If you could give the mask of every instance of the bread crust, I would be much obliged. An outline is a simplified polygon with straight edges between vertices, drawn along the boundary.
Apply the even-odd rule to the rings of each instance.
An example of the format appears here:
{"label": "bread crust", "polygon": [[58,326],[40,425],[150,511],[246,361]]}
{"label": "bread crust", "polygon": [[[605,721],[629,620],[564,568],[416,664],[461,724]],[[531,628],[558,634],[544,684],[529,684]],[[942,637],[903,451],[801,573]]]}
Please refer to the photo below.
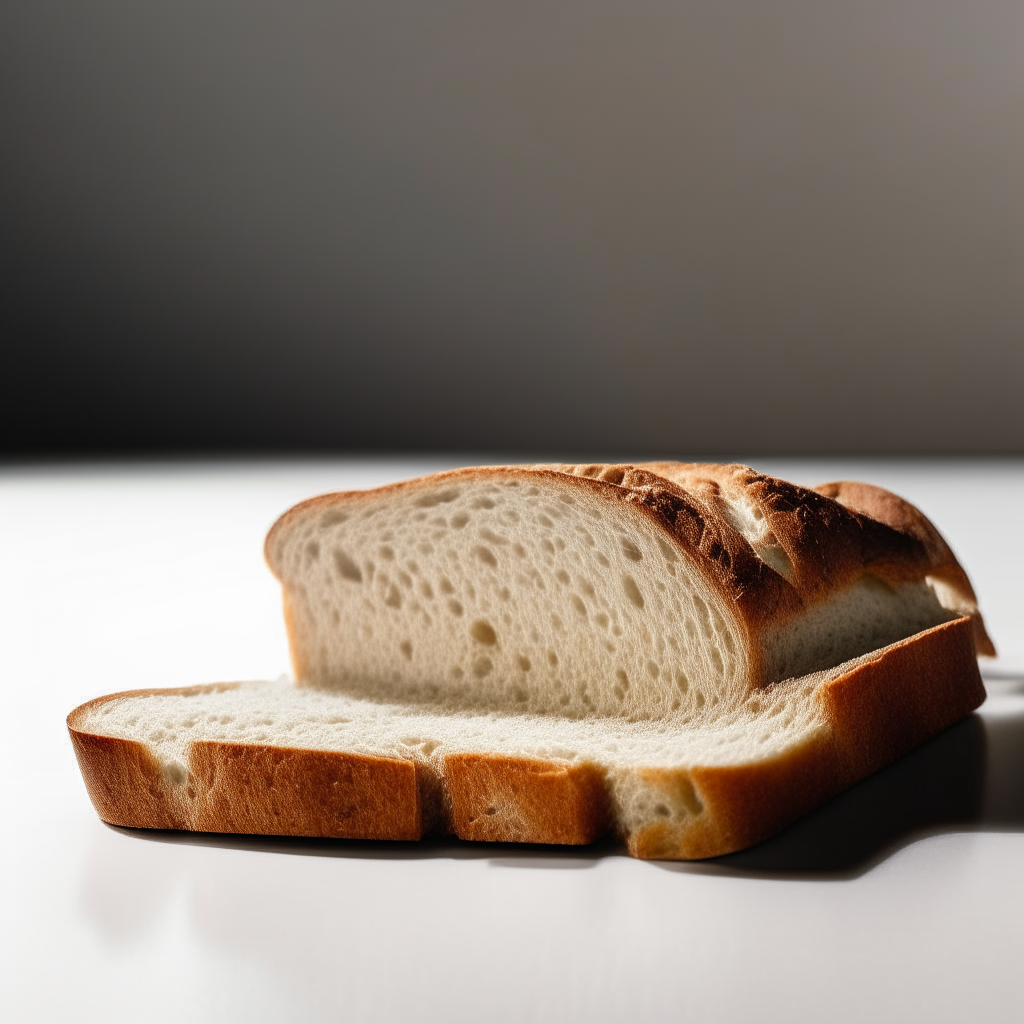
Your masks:
{"label": "bread crust", "polygon": [[482,841],[504,841],[580,845],[592,842],[608,832],[612,823],[605,774],[599,766],[482,754],[451,754],[444,759],[444,776],[451,803],[451,831],[462,839]]}
{"label": "bread crust", "polygon": [[873,485],[855,481],[836,481],[816,486],[815,491],[851,509],[864,514],[921,543],[928,559],[928,575],[944,582],[957,595],[957,610],[972,617],[975,644],[978,654],[991,657],[997,655],[994,645],[987,633],[974,590],[968,577],[949,546],[931,521],[916,507],[893,493]]}
{"label": "bread crust", "polygon": [[[100,817],[111,824],[131,827],[369,839],[417,839],[433,831],[475,840],[568,844],[589,843],[613,828],[609,780],[598,765],[487,754],[455,754],[419,760],[270,746],[202,741],[191,746],[187,778],[170,778],[147,748],[139,742],[93,734],[80,727],[87,711],[107,701],[156,694],[213,692],[226,685],[169,690],[139,690],[102,697],[72,711],[67,724],[89,795]],[[821,730],[774,758],[735,767],[692,766],[684,769],[641,768],[643,779],[693,812],[682,825],[658,822],[623,838],[633,857],[669,859],[705,858],[731,852],[763,840],[838,792],[899,757],[971,712],[986,696],[974,656],[972,622],[966,617],[933,628],[859,659],[850,669],[823,680],[814,695],[824,713]]]}
{"label": "bread crust", "polygon": [[88,793],[101,819],[118,826],[211,832],[360,839],[418,840],[424,835],[424,810],[418,766],[410,760],[265,745],[200,741],[190,745],[187,778],[170,777],[143,743],[88,733],[77,727],[86,711],[102,703],[124,697],[215,692],[231,687],[216,683],[207,687],[131,691],[100,698],[75,709],[68,717],[69,732]]}
{"label": "bread crust", "polygon": [[[867,571],[892,583],[921,578],[929,560],[920,538],[853,510],[823,494],[753,470],[746,466],[660,462],[601,468],[604,476],[621,474],[619,486],[634,492],[644,503],[657,504],[667,495],[684,500],[699,514],[699,522],[671,523],[693,543],[697,533],[714,530],[712,545],[720,542],[730,553],[730,561],[738,549],[760,562],[776,577],[786,580],[799,601],[785,603],[790,613],[833,594],[839,588],[850,585]],[[752,546],[733,524],[728,499],[743,501],[762,515],[772,540],[784,551],[793,569],[785,578],[761,560]],[[743,598],[762,581],[747,570],[738,570],[730,597]],[[597,468],[567,466],[562,468],[575,474]],[[761,605],[768,594],[757,593],[757,603]]]}

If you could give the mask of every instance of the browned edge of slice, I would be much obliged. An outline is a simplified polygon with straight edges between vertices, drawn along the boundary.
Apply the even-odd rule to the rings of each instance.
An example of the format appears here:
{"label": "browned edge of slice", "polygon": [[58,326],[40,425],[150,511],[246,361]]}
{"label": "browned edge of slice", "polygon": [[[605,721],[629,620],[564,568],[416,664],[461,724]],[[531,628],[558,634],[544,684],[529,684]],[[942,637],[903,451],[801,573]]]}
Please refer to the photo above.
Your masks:
{"label": "browned edge of slice", "polygon": [[970,713],[985,700],[986,694],[976,659],[973,622],[965,616],[889,646],[874,656],[866,656],[856,668],[826,683],[817,695],[831,723],[840,783],[846,787],[878,770]]}
{"label": "browned edge of slice", "polygon": [[425,831],[420,767],[410,760],[340,752],[209,741],[192,743],[187,777],[168,776],[149,749],[141,742],[92,734],[76,728],[83,711],[101,702],[127,697],[208,692],[230,688],[216,685],[168,690],[140,690],[110,695],[77,708],[68,716],[68,728],[90,799],[102,820],[118,826],[269,835],[408,840],[420,839]]}
{"label": "browned edge of slice", "polygon": [[735,767],[649,771],[646,776],[671,798],[674,792],[688,794],[695,814],[681,825],[658,822],[626,838],[632,856],[656,859],[690,859],[712,857],[746,848],[773,835],[832,796],[887,765],[970,713],[986,699],[977,664],[971,618],[964,617],[935,627],[862,658],[857,666],[820,686],[816,694],[827,721],[820,731],[805,743],[767,761]]}
{"label": "browned edge of slice", "polygon": [[770,760],[736,767],[695,767],[688,770],[647,772],[646,781],[656,784],[669,799],[679,793],[694,815],[679,826],[659,821],[626,838],[630,855],[645,859],[703,859],[746,848],[770,836],[837,793],[842,787],[837,782],[826,730],[816,737]]}
{"label": "browned edge of slice", "polygon": [[607,832],[611,823],[604,773],[597,765],[583,763],[579,765],[540,759],[479,754],[452,754],[445,757],[443,772],[451,803],[451,830],[462,839],[580,845],[592,842]]}

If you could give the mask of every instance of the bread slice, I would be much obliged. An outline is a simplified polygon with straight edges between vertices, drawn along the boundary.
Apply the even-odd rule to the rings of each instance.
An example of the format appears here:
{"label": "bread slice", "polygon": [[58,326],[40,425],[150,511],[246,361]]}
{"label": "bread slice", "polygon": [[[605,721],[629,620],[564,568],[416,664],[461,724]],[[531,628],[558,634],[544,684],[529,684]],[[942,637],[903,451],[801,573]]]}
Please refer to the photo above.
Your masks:
{"label": "bread slice", "polygon": [[281,580],[298,684],[248,683],[113,695],[82,706],[68,720],[89,793],[103,819],[124,826],[413,840],[433,831],[486,840],[582,844],[614,831],[637,857],[708,857],[752,844],[968,713],[984,699],[974,648],[989,643],[969,584],[941,538],[918,512],[848,484],[807,491],[740,467],[657,466],[503,467],[457,471],[372,491],[323,496],[290,509],[267,536],[267,561]]}

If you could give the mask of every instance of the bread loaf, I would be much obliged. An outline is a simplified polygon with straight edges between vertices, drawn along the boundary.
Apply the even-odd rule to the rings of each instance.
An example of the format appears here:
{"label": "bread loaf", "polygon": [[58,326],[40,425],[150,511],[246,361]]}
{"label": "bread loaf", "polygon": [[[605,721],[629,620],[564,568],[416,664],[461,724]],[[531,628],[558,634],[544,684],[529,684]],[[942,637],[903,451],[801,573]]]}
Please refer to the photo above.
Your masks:
{"label": "bread loaf", "polygon": [[582,844],[614,831],[637,857],[706,857],[748,846],[970,712],[984,697],[974,653],[992,651],[967,577],[934,527],[912,505],[868,485],[833,484],[809,491],[737,466],[658,465],[501,467],[455,471],[365,492],[327,495],[302,503],[283,515],[266,538],[267,562],[281,581],[297,684],[253,683],[115,695],[78,708],[68,721],[90,793],[103,819],[125,825],[286,834],[408,839],[439,831],[473,839]]}

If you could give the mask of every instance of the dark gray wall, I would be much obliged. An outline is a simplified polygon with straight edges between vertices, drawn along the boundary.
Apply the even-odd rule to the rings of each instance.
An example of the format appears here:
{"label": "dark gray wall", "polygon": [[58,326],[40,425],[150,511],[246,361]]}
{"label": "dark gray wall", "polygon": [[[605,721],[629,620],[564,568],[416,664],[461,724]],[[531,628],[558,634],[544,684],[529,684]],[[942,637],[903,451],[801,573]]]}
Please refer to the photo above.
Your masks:
{"label": "dark gray wall", "polygon": [[6,452],[230,448],[439,448],[698,454],[1024,452],[1024,4],[1017,2],[762,0],[687,2],[359,0],[113,2],[6,0],[0,5],[0,65],[3,371],[0,375],[0,444]]}

